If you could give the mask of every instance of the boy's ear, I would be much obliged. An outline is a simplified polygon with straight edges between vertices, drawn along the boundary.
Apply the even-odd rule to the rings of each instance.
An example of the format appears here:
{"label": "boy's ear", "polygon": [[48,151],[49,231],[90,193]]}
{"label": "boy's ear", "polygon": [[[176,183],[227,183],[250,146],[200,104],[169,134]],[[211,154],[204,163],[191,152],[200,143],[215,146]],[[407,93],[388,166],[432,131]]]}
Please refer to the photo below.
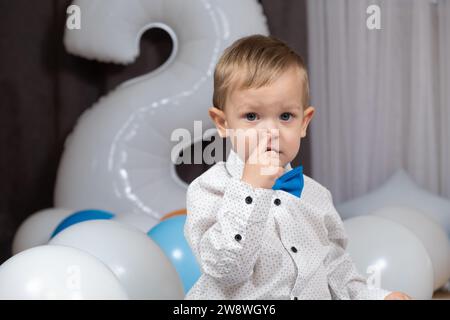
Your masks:
{"label": "boy's ear", "polygon": [[315,111],[314,107],[310,106],[308,108],[304,110],[303,120],[302,125],[302,131],[301,136],[302,138],[306,137],[306,134],[308,126],[314,115]]}
{"label": "boy's ear", "polygon": [[226,132],[227,126],[227,122],[225,117],[225,113],[221,110],[220,109],[213,106],[208,109],[208,112],[210,117],[214,123],[218,131],[220,137],[223,138],[227,137],[227,130]]}

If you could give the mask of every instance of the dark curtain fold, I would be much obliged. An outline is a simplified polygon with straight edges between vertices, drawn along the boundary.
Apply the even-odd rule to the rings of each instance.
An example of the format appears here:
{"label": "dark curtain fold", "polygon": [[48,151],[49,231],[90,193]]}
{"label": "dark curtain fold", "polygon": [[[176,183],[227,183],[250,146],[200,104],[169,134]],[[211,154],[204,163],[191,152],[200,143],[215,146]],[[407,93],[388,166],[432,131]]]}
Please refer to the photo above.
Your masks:
{"label": "dark curtain fold", "polygon": [[[141,55],[135,63],[129,66],[119,66],[89,61],[66,54],[62,42],[67,8],[71,0],[0,0],[0,208],[0,264],[10,256],[11,243],[17,228],[30,214],[53,205],[53,192],[58,164],[66,137],[73,129],[79,116],[102,96],[124,81],[153,70],[168,58],[172,49],[172,44],[169,35],[161,30],[150,30],[146,32],[141,43]],[[261,0],[271,33],[288,43],[307,60],[306,0]],[[206,165],[179,166],[177,171],[183,180],[189,182],[210,167]],[[292,164],[297,165],[301,162],[304,166],[306,175],[310,172],[308,137],[302,144],[301,160],[298,156]]]}

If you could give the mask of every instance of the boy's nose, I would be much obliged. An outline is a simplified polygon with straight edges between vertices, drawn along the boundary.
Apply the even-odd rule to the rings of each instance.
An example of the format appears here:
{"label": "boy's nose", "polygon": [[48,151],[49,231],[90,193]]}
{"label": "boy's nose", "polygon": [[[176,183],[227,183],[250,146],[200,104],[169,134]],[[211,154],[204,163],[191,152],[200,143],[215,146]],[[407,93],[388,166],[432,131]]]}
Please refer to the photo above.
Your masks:
{"label": "boy's nose", "polygon": [[268,134],[267,146],[272,149],[277,150],[278,150],[279,139],[280,133],[278,128],[262,128],[261,130],[260,128],[262,134]]}
{"label": "boy's nose", "polygon": [[277,139],[280,135],[280,131],[278,127],[266,127],[262,129],[264,131],[269,135],[269,139]]}
{"label": "boy's nose", "polygon": [[261,128],[266,130],[273,135],[274,134],[278,132],[279,130],[278,122],[273,120],[268,120],[262,123],[261,124]]}

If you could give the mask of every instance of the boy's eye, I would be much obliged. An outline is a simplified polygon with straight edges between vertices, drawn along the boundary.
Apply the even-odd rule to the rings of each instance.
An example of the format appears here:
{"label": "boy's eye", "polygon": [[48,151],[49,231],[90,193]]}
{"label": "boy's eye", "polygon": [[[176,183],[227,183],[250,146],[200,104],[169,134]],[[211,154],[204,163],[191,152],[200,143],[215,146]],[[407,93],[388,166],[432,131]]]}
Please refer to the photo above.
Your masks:
{"label": "boy's eye", "polygon": [[284,121],[288,121],[292,115],[291,113],[286,113],[288,112],[281,114],[280,119]]}
{"label": "boy's eye", "polygon": [[257,117],[256,114],[257,113],[253,113],[254,112],[250,113],[247,113],[246,115],[246,119],[249,121],[255,121]]}

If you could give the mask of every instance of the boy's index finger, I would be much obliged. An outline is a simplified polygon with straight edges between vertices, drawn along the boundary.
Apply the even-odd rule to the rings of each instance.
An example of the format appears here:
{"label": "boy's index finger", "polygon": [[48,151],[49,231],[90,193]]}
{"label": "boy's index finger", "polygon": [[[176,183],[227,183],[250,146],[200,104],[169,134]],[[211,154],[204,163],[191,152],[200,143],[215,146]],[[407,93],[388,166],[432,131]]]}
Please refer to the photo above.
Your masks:
{"label": "boy's index finger", "polygon": [[257,148],[258,148],[258,154],[261,155],[265,152],[267,151],[267,147],[268,137],[269,136],[268,132],[264,130],[259,133],[259,140]]}

